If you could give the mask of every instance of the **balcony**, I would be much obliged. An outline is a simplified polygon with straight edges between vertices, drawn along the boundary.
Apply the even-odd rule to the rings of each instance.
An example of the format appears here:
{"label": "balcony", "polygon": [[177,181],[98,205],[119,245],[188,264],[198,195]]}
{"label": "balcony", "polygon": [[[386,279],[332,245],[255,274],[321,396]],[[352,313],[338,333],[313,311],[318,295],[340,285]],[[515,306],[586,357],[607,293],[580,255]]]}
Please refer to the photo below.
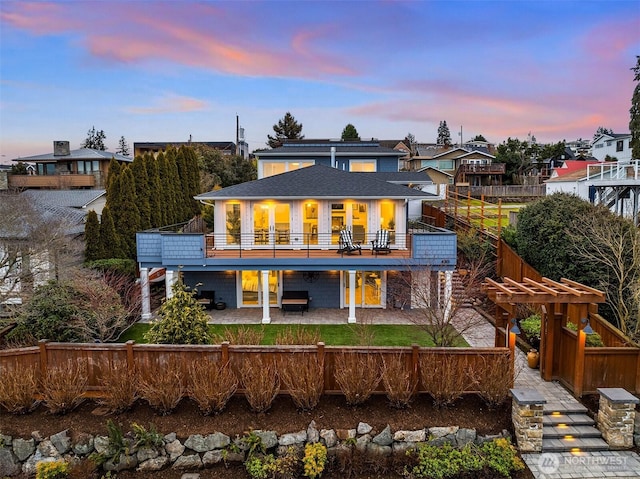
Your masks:
{"label": "balcony", "polygon": [[460,165],[458,169],[458,173],[472,174],[483,175],[501,175],[505,173],[506,169],[506,163],[493,163],[484,165],[476,164],[464,164]]}
{"label": "balcony", "polygon": [[8,175],[8,183],[10,188],[33,188],[56,189],[91,188],[95,188],[96,180],[94,174],[65,174],[63,175]]}
{"label": "balcony", "polygon": [[372,254],[371,244],[376,232],[369,233],[361,241],[363,255],[341,253],[334,234],[316,234],[289,232],[285,235],[273,232],[269,234],[243,234],[230,236],[225,233],[217,234],[186,233],[154,230],[137,233],[137,243],[138,261],[143,265],[151,267],[184,268],[188,270],[223,270],[248,268],[259,269],[344,269],[376,266],[385,269],[407,269],[413,265],[427,265],[445,269],[454,268],[456,261],[456,234],[450,231],[426,225],[422,230],[413,230],[406,234],[396,234],[392,238],[391,253],[378,255]]}

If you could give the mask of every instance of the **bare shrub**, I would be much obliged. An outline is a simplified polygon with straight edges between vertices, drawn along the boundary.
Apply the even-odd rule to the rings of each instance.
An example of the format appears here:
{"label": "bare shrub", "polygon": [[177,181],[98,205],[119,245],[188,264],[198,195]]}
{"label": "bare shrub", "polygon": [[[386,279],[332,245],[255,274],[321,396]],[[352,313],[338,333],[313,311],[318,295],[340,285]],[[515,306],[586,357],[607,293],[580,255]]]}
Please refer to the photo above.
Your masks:
{"label": "bare shrub", "polygon": [[337,382],[345,396],[347,403],[352,406],[364,403],[368,399],[379,383],[381,379],[381,374],[379,360],[377,355],[369,353],[345,352],[336,354],[334,375]]}
{"label": "bare shrub", "polygon": [[111,413],[118,413],[130,409],[139,397],[139,375],[135,369],[130,369],[125,361],[110,362],[105,360],[100,363],[100,384],[106,396],[98,400],[99,404],[104,407]]}
{"label": "bare shrub", "polygon": [[146,400],[152,409],[156,410],[159,414],[164,415],[170,414],[177,406],[181,400],[186,394],[186,388],[183,380],[184,376],[184,372],[180,362],[176,359],[172,357],[164,363],[154,365],[147,368],[146,373],[141,379],[140,386],[141,397]]}
{"label": "bare shrub", "polygon": [[288,327],[277,334],[275,342],[278,345],[314,345],[321,341],[320,334],[317,329],[309,329],[301,327]]}
{"label": "bare shrub", "polygon": [[35,371],[31,369],[10,369],[6,368],[0,371],[0,405],[10,413],[18,415],[28,413],[35,409],[39,403],[35,398],[38,383]]}
{"label": "bare shrub", "polygon": [[281,358],[278,363],[278,373],[283,383],[297,408],[304,410],[310,410],[316,407],[322,394],[324,385],[324,368],[322,363],[314,353],[305,353],[295,354],[293,353]]}
{"label": "bare shrub", "polygon": [[245,390],[245,396],[252,410],[256,412],[265,412],[270,408],[279,390],[280,384],[280,380],[275,362],[271,359],[259,356],[254,359],[249,358],[243,362],[240,368],[240,373],[243,386]]}
{"label": "bare shrub", "polygon": [[469,386],[475,378],[475,375],[469,371],[469,364],[463,356],[451,354],[443,354],[427,353],[421,355],[419,360],[421,381],[424,388],[432,397],[434,402],[434,406],[439,407],[452,405],[456,400],[460,398],[465,391],[471,389]]}
{"label": "bare shrub", "polygon": [[417,381],[413,378],[411,368],[407,367],[406,360],[406,355],[398,353],[387,357],[382,356],[382,381],[388,398],[392,407],[397,408],[404,408],[408,407],[415,393],[417,386]]}
{"label": "bare shrub", "polygon": [[514,380],[514,373],[513,366],[510,354],[506,353],[498,356],[496,361],[488,361],[486,357],[481,357],[482,363],[476,372],[478,376],[478,388],[480,397],[482,398],[490,409],[494,409],[503,404],[507,399],[509,395],[509,389],[513,388]]}
{"label": "bare shrub", "polygon": [[228,362],[223,364],[221,361],[214,361],[208,360],[194,361],[189,367],[189,375],[188,394],[198,405],[201,411],[205,415],[217,414],[222,411],[236,390],[238,385],[238,380]]}
{"label": "bare shrub", "polygon": [[84,401],[84,395],[87,384],[87,364],[85,360],[68,360],[66,363],[59,366],[49,368],[41,379],[41,389],[43,398],[46,406],[51,413],[56,414],[64,414],[73,410]]}
{"label": "bare shrub", "polygon": [[262,329],[251,328],[246,326],[241,326],[236,329],[234,328],[227,328],[221,333],[217,335],[214,342],[217,343],[222,343],[223,341],[227,341],[231,344],[240,345],[260,345],[264,337],[264,330]]}

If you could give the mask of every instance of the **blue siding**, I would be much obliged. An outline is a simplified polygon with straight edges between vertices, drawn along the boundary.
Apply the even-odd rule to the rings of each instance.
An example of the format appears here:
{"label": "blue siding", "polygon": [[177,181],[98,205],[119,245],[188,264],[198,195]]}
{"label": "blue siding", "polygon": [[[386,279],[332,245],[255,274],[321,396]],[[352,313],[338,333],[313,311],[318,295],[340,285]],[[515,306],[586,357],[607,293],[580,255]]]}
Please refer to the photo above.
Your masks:
{"label": "blue siding", "polygon": [[204,236],[201,234],[188,234],[181,233],[177,234],[162,234],[162,255],[163,261],[170,260],[179,260],[200,259],[204,258]]}
{"label": "blue siding", "polygon": [[140,262],[156,262],[160,263],[162,259],[161,234],[159,232],[155,233],[136,233],[137,257]]}
{"label": "blue siding", "polygon": [[413,257],[417,260],[426,260],[423,264],[434,266],[443,265],[449,265],[454,266],[456,262],[457,244],[457,237],[454,233],[445,232],[441,233],[414,233],[412,237],[413,239]]}
{"label": "blue siding", "polygon": [[310,304],[310,308],[340,308],[340,275],[338,271],[334,271],[320,272],[318,279],[311,283],[304,280],[302,271],[288,271],[283,274],[283,290],[303,290],[308,291],[311,299]]}
{"label": "blue siding", "polygon": [[215,271],[211,272],[197,271],[191,271],[189,272],[184,272],[184,280],[185,284],[192,288],[197,288],[201,290],[215,291],[216,301],[222,301],[226,303],[228,308],[237,308],[237,302],[235,271]]}

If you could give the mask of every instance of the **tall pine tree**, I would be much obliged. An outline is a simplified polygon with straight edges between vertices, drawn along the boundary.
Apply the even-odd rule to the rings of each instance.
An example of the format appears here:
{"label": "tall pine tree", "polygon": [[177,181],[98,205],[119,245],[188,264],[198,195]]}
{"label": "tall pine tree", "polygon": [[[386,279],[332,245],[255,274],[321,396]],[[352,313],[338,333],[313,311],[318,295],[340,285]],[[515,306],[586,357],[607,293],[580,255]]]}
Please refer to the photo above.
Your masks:
{"label": "tall pine tree", "polygon": [[102,252],[103,258],[107,259],[114,258],[123,258],[125,257],[120,244],[120,239],[116,231],[116,230],[108,203],[103,209],[101,217],[100,229],[100,233],[99,237],[100,241],[100,249]]}
{"label": "tall pine tree", "polygon": [[148,230],[151,226],[151,221],[150,198],[151,191],[149,187],[146,166],[142,157],[138,155],[131,164],[130,166],[133,176],[135,185],[136,203],[138,207],[140,215],[139,225],[142,230]]}
{"label": "tall pine tree", "polygon": [[127,258],[135,259],[136,255],[136,232],[140,230],[140,215],[138,207],[136,203],[135,184],[132,172],[130,167],[126,166],[121,173],[119,184],[121,196],[121,210],[117,221],[114,219],[116,230],[119,234],[123,251]]}
{"label": "tall pine tree", "polygon": [[97,214],[94,210],[90,210],[87,216],[84,235],[85,245],[85,261],[88,262],[104,258],[103,257],[102,245],[100,239],[100,225]]}
{"label": "tall pine tree", "polygon": [[150,218],[151,228],[157,228],[166,224],[164,212],[162,204],[160,181],[158,170],[159,161],[154,158],[152,154],[146,152],[144,159],[148,180],[150,211]]}

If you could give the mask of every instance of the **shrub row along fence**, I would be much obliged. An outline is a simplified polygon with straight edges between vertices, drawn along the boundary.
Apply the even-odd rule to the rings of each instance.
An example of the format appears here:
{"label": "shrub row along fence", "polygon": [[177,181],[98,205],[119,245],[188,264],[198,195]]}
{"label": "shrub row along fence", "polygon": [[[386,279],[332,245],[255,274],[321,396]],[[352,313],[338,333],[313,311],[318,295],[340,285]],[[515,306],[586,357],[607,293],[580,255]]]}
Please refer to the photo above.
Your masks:
{"label": "shrub row along fence", "polygon": [[[136,373],[139,383],[160,382],[166,379],[166,384],[183,383],[178,396],[188,396],[205,378],[206,370],[223,366],[233,372],[234,379],[228,381],[231,393],[245,394],[251,405],[251,395],[256,392],[267,396],[261,400],[267,407],[277,394],[289,394],[301,409],[310,409],[316,404],[304,402],[309,395],[344,394],[349,404],[361,403],[372,394],[385,394],[399,406],[415,393],[429,393],[437,405],[444,405],[467,393],[478,393],[491,405],[501,404],[506,398],[513,383],[513,353],[507,348],[354,347],[326,346],[322,343],[306,346],[266,346],[232,345],[226,342],[219,345],[162,345],[140,344],[130,341],[124,344],[78,344],[41,341],[38,346],[0,351],[0,381],[15,372],[33,371],[37,389],[34,394],[42,396],[53,371],[68,371],[68,364],[83,364],[75,373],[64,372],[62,376],[83,375],[83,397],[103,398],[112,393],[104,378],[124,376],[127,371]],[[219,374],[211,383],[221,381]],[[303,396],[298,403],[297,393]]]}

